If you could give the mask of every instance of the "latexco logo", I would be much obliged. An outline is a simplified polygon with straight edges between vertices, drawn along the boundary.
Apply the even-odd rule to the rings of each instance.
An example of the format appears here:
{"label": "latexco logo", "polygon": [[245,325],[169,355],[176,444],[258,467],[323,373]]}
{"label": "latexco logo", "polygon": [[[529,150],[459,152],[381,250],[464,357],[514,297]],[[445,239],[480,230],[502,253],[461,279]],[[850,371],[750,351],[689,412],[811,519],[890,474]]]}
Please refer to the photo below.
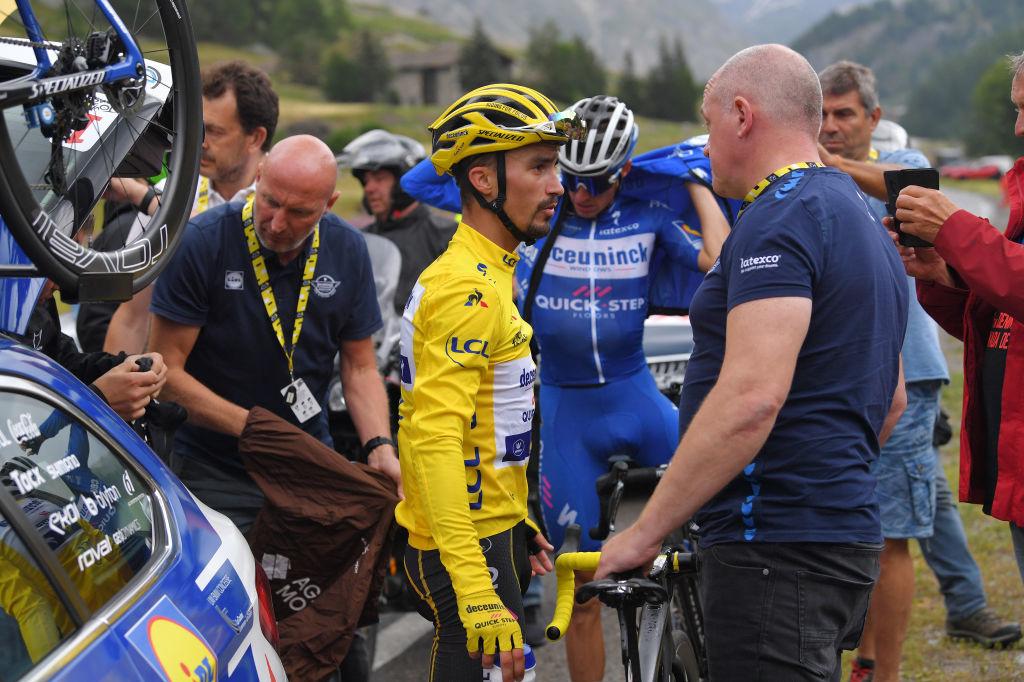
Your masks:
{"label": "latexco logo", "polygon": [[748,257],[750,258],[740,258],[740,273],[742,274],[753,270],[777,268],[781,258],[780,254],[770,254],[772,255]]}

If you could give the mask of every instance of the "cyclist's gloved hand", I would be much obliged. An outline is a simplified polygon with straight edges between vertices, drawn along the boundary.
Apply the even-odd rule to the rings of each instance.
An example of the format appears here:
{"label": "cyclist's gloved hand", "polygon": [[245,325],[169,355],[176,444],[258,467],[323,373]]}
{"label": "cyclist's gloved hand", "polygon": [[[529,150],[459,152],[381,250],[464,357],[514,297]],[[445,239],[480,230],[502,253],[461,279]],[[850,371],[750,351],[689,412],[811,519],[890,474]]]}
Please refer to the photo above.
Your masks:
{"label": "cyclist's gloved hand", "polygon": [[526,517],[523,521],[526,528],[527,547],[530,554],[531,571],[535,575],[544,575],[554,570],[554,565],[547,552],[553,552],[554,548],[546,538],[532,519]]}
{"label": "cyclist's gloved hand", "polygon": [[484,664],[488,665],[488,658],[494,655],[496,651],[507,652],[523,648],[522,632],[515,614],[505,606],[493,589],[458,598],[459,617],[467,633],[467,651],[475,657],[483,653],[485,657]]}
{"label": "cyclist's gloved hand", "polygon": [[537,525],[531,518],[527,517],[523,520],[527,528],[527,542],[530,554],[536,554],[542,551],[546,548],[537,542],[537,536],[544,537]]}

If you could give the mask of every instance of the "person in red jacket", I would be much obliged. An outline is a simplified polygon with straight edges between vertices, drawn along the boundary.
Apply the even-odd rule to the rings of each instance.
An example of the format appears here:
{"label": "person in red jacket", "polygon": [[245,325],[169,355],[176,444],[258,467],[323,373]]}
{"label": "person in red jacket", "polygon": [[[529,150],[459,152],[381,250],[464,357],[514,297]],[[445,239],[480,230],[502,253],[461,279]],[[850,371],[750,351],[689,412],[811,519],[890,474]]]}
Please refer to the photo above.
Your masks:
{"label": "person in red jacket", "polygon": [[[1024,172],[1023,156],[1005,176],[1010,215],[1005,234],[981,218],[959,208],[939,191],[910,186],[902,191],[896,203],[901,229],[935,244],[933,248],[900,249],[908,273],[917,279],[917,293],[922,306],[947,332],[964,342],[964,398],[961,438],[960,501],[982,504],[985,513],[1009,523],[1018,565],[1024,581],[1024,393],[1019,389],[1024,375]],[[1024,53],[1010,59],[1013,72],[1011,99],[1017,111],[1014,135],[1024,138]]]}

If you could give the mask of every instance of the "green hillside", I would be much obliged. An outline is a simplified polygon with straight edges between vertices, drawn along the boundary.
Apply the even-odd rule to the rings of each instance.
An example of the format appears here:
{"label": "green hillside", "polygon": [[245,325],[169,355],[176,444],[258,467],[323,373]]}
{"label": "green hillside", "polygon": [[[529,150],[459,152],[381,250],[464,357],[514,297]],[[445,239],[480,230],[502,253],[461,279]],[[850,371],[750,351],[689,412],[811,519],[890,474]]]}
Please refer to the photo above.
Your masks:
{"label": "green hillside", "polygon": [[908,104],[915,90],[931,76],[941,73],[936,67],[960,58],[977,45],[992,42],[995,37],[1016,27],[1024,27],[1024,3],[999,0],[908,0],[900,2],[884,0],[841,14],[833,14],[818,23],[791,45],[806,56],[818,70],[839,59],[850,59],[869,65],[877,73],[882,99],[891,107]]}

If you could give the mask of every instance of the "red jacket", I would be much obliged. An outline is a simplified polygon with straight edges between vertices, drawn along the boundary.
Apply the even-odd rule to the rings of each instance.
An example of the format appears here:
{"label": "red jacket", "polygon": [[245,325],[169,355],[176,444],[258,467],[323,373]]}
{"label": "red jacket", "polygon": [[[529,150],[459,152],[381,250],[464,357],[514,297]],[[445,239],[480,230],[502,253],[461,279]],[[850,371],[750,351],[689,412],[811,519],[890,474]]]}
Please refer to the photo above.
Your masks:
{"label": "red jacket", "polygon": [[1024,160],[1022,156],[1005,178],[1010,215],[1005,235],[987,221],[962,210],[955,213],[942,225],[935,242],[936,251],[956,273],[965,288],[950,288],[930,282],[917,282],[917,293],[922,306],[947,332],[964,342],[964,395],[960,450],[960,501],[982,504],[985,500],[985,475],[986,429],[979,375],[994,313],[998,311],[1012,315],[1011,340],[1006,359],[998,449],[998,476],[991,512],[993,517],[1024,526],[1024,369],[1024,287],[1024,246],[1013,242],[1024,233]]}

